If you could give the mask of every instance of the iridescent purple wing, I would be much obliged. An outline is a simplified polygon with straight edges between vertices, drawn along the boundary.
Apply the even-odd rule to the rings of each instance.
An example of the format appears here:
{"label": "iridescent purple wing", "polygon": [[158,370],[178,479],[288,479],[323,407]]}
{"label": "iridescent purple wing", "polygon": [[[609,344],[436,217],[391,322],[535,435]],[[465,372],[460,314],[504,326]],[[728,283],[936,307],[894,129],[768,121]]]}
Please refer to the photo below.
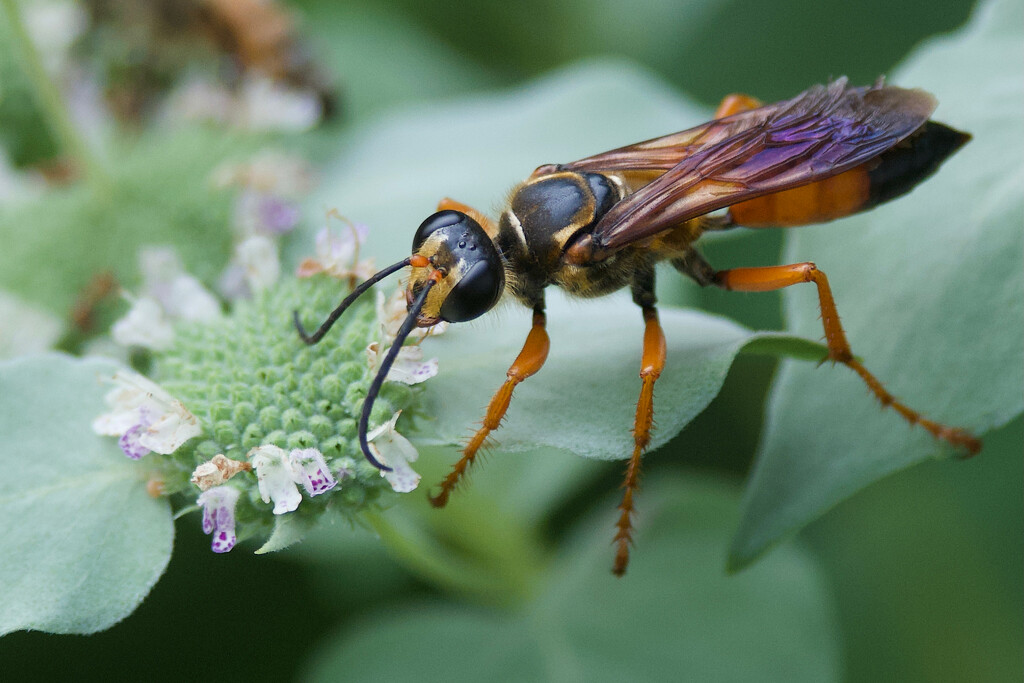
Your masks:
{"label": "iridescent purple wing", "polygon": [[851,88],[844,77],[826,86],[816,86],[790,100],[766,106],[712,122],[696,128],[588,158],[563,166],[568,170],[615,172],[642,179],[643,185],[612,208],[596,225],[592,237],[597,249],[605,254],[707,213],[749,199],[822,180],[869,161],[900,142],[925,123],[937,104],[928,92],[879,85],[869,88]]}

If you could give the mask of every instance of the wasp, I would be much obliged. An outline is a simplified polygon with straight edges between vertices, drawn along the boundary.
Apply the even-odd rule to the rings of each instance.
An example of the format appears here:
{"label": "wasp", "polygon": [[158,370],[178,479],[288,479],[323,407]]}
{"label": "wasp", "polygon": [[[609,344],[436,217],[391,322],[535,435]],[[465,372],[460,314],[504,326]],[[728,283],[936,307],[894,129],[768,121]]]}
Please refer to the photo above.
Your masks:
{"label": "wasp", "polygon": [[817,289],[829,360],[846,365],[859,375],[880,402],[938,438],[974,455],[982,444],[966,431],[935,422],[897,400],[852,352],[840,322],[827,277],[814,263],[715,270],[695,246],[703,232],[729,229],[787,227],[826,222],[863,211],[908,193],[970,139],[970,135],[929,119],[938,102],[926,91],[889,86],[880,80],[869,87],[853,87],[843,78],[809,89],[791,99],[766,106],[746,94],[724,98],[712,122],[568,163],[542,165],[510,192],[508,203],[496,222],[455,200],[445,199],[414,233],[411,256],[382,270],[354,290],[314,333],[307,334],[295,314],[295,323],[304,342],[317,343],[347,307],[381,278],[411,266],[406,293],[408,316],[369,389],[358,428],[362,452],[377,468],[386,469],[371,453],[366,437],[371,407],[404,340],[413,328],[472,320],[486,313],[507,293],[533,310],[532,325],[521,351],[487,407],[485,417],[430,501],[443,507],[491,433],[499,427],[517,385],[540,370],[548,354],[544,292],[551,284],[579,297],[599,297],[628,286],[644,320],[639,395],[633,428],[634,446],[626,468],[615,536],[614,574],[621,576],[627,568],[641,461],[651,436],[654,386],[666,363],[666,341],[659,323],[654,289],[656,264],[665,261],[700,285],[752,293],[812,282]]}

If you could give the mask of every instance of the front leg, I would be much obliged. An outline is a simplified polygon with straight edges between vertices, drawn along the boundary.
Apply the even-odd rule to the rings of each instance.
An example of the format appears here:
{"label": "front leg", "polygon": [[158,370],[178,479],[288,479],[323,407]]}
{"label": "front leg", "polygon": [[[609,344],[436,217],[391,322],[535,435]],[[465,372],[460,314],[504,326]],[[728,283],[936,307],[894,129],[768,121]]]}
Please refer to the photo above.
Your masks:
{"label": "front leg", "polygon": [[541,369],[547,357],[549,349],[549,339],[545,327],[546,321],[543,300],[534,306],[532,328],[520,353],[507,372],[507,379],[491,399],[481,426],[463,449],[463,455],[441,483],[439,492],[429,498],[433,507],[443,507],[447,503],[449,496],[470,466],[490,433],[498,428],[510,404],[514,388],[521,382]]}

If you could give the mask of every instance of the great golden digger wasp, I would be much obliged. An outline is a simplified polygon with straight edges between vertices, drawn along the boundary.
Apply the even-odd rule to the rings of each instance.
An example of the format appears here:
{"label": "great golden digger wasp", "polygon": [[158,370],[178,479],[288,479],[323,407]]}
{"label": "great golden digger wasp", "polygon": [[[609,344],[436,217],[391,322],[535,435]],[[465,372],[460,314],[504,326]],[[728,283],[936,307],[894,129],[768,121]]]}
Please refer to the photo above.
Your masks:
{"label": "great golden digger wasp", "polygon": [[358,430],[364,457],[381,469],[366,442],[370,409],[405,338],[414,327],[472,320],[490,310],[506,291],[533,310],[533,324],[521,352],[509,369],[504,383],[491,400],[482,423],[430,502],[443,507],[490,433],[499,427],[517,384],[539,371],[547,356],[550,343],[545,328],[544,288],[554,284],[579,297],[598,297],[628,285],[645,321],[633,450],[626,470],[615,542],[614,574],[623,575],[628,564],[634,504],[642,455],[648,445],[653,419],[653,389],[666,361],[665,340],[654,304],[655,263],[665,261],[701,285],[748,292],[776,290],[800,283],[813,283],[817,288],[829,360],[847,365],[861,377],[880,402],[935,435],[973,455],[982,445],[966,431],[934,422],[895,399],[852,353],[840,323],[827,278],[813,263],[716,271],[694,246],[703,232],[741,226],[751,228],[788,227],[828,221],[862,211],[909,192],[970,139],[969,135],[928,119],[938,103],[927,92],[883,85],[852,87],[843,78],[823,86],[815,86],[792,99],[764,106],[749,96],[731,95],[721,103],[715,119],[697,127],[564,164],[542,165],[511,192],[508,205],[495,222],[467,206],[446,198],[418,228],[412,240],[413,255],[383,270],[355,289],[313,334],[305,333],[296,315],[295,323],[305,343],[315,344],[354,300],[383,277],[411,265],[406,295],[408,316],[369,389]]}

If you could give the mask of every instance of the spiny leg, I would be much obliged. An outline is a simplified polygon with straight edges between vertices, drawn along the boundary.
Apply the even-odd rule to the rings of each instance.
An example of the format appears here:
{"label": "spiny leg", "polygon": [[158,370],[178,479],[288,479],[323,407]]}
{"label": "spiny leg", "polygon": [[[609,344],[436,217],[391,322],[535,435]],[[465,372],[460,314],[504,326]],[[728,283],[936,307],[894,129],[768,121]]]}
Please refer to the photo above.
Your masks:
{"label": "spiny leg", "polygon": [[623,484],[624,494],[619,506],[620,514],[614,541],[617,546],[613,572],[616,576],[624,576],[629,560],[629,548],[632,542],[632,515],[634,508],[634,496],[638,486],[641,458],[649,443],[653,417],[653,387],[664,367],[666,356],[666,344],[664,334],[659,322],[655,306],[643,306],[645,325],[640,376],[642,384],[634,422],[634,449],[627,468]]}
{"label": "spiny leg", "polygon": [[964,449],[972,456],[981,450],[981,442],[965,430],[944,425],[927,418],[899,401],[885,389],[881,382],[854,357],[841,325],[833,297],[825,274],[816,268],[815,264],[809,262],[782,266],[742,268],[713,272],[710,283],[725,289],[750,292],[778,290],[799,283],[813,282],[817,287],[822,321],[829,353],[828,359],[848,366],[858,374],[882,405],[893,409],[911,424],[918,424],[937,438]]}
{"label": "spiny leg", "polygon": [[491,399],[481,426],[463,449],[462,456],[442,482],[438,494],[429,498],[433,507],[442,507],[446,504],[451,493],[474,460],[479,450],[490,433],[498,428],[509,406],[514,388],[521,382],[541,369],[547,357],[549,349],[549,339],[545,328],[546,318],[542,303],[534,307],[532,327],[520,353],[507,372],[507,379]]}

